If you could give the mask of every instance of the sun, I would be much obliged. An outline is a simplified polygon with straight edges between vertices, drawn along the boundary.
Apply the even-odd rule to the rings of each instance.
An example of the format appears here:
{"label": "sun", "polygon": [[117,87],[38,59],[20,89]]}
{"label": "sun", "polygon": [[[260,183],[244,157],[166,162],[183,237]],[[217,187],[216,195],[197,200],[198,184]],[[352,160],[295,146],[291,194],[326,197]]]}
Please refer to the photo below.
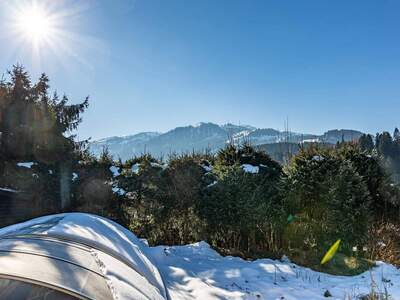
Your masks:
{"label": "sun", "polygon": [[53,22],[52,17],[44,8],[40,6],[35,2],[33,2],[32,5],[26,7],[20,11],[16,17],[16,27],[19,32],[26,40],[30,41],[37,46],[47,40],[51,39],[53,33],[55,29],[55,25]]}
{"label": "sun", "polygon": [[48,17],[45,12],[35,8],[31,10],[26,12],[22,15],[19,23],[21,30],[25,33],[27,37],[35,40],[39,40],[45,38],[49,34],[51,27]]}
{"label": "sun", "polygon": [[30,64],[32,68],[38,70],[50,67],[60,66],[67,68],[72,66],[71,62],[77,62],[81,65],[85,65],[90,67],[86,54],[103,49],[103,43],[96,38],[85,34],[82,25],[87,24],[86,19],[86,14],[91,6],[91,1],[42,0],[0,0],[0,3],[4,4],[0,9],[5,9],[0,14],[5,16],[0,23],[0,43],[5,40],[8,42],[6,50],[10,56],[15,57],[16,61],[26,64]]}

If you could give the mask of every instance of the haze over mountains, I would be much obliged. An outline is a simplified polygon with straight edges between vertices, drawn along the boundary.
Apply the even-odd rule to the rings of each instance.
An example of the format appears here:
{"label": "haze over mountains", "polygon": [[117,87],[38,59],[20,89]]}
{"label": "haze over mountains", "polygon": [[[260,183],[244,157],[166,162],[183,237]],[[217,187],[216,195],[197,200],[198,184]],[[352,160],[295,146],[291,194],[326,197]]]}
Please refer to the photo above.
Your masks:
{"label": "haze over mountains", "polygon": [[109,152],[116,158],[120,158],[125,160],[144,153],[149,153],[156,157],[165,157],[172,153],[179,153],[197,151],[209,151],[214,152],[223,147],[230,142],[239,143],[248,142],[256,146],[268,144],[313,142],[333,144],[343,140],[348,141],[358,139],[362,133],[355,130],[340,129],[330,130],[321,135],[305,133],[298,133],[267,128],[260,129],[249,125],[237,125],[231,124],[219,125],[212,123],[200,123],[194,126],[190,125],[173,129],[165,133],[153,132],[144,132],[132,135],[117,137],[119,136],[110,137],[94,141],[90,143],[90,149],[93,154],[98,155],[102,152],[104,148],[108,148]]}

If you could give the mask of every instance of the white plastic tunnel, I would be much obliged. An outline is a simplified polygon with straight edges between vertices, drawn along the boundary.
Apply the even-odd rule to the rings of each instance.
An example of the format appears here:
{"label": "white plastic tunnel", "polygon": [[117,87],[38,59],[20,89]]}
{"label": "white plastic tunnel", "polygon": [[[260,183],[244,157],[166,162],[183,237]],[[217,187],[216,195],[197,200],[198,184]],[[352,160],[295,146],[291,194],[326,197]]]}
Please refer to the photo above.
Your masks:
{"label": "white plastic tunnel", "polygon": [[122,300],[134,299],[141,300],[168,300],[167,292],[160,274],[158,270],[147,253],[146,246],[133,234],[128,230],[110,220],[94,215],[78,213],[52,215],[39,218],[0,229],[0,299],[10,299],[19,300],[26,299],[69,300],[73,299]]}

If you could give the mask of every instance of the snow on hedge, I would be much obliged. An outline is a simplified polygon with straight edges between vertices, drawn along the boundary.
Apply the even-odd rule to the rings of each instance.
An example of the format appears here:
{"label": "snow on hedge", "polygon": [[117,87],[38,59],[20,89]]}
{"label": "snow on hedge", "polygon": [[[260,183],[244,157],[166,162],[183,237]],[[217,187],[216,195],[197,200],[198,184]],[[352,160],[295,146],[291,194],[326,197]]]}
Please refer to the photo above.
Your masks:
{"label": "snow on hedge", "polygon": [[201,167],[207,172],[212,172],[213,171],[213,167],[211,165],[201,164]]}
{"label": "snow on hedge", "polygon": [[312,158],[312,160],[317,161],[323,161],[324,159],[325,158],[319,155],[314,155]]}
{"label": "snow on hedge", "polygon": [[72,181],[76,181],[79,177],[79,175],[77,173],[73,172],[72,175]]}
{"label": "snow on hedge", "polygon": [[257,174],[259,172],[259,168],[258,166],[254,166],[250,164],[244,164],[241,166],[244,171],[244,172],[249,173]]}
{"label": "snow on hedge", "polygon": [[116,177],[120,175],[120,173],[119,168],[115,166],[111,166],[109,169],[112,173],[114,178],[115,177]]}
{"label": "snow on hedge", "polygon": [[137,163],[133,165],[132,165],[131,169],[133,173],[138,174],[139,174],[140,169],[140,165],[141,164]]}
{"label": "snow on hedge", "polygon": [[21,162],[17,163],[17,166],[26,168],[30,168],[28,169],[32,168],[32,166],[36,164],[35,162]]}
{"label": "snow on hedge", "polygon": [[164,170],[169,166],[166,164],[160,164],[155,162],[151,162],[150,165],[155,168],[160,168]]}
{"label": "snow on hedge", "polygon": [[217,184],[219,182],[216,181],[214,181],[208,185],[207,186],[207,187],[211,187]]}
{"label": "snow on hedge", "polygon": [[113,193],[114,193],[118,195],[122,196],[126,194],[126,191],[124,189],[117,187],[113,187],[112,189]]}

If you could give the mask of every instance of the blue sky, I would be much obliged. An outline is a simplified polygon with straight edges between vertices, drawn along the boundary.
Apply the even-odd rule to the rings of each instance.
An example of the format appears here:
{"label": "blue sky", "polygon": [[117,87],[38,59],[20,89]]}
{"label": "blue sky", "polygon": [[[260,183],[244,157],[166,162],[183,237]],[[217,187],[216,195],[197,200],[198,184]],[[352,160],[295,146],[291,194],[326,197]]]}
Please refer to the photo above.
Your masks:
{"label": "blue sky", "polygon": [[57,25],[66,35],[55,37],[51,47],[44,43],[39,48],[41,59],[32,57],[31,48],[28,42],[17,41],[6,29],[13,18],[10,10],[16,1],[0,0],[0,72],[4,72],[17,62],[24,64],[35,79],[41,71],[50,75],[52,88],[67,94],[74,103],[90,95],[91,103],[78,132],[80,138],[133,134],[142,131],[165,131],[175,127],[205,121],[220,123],[230,122],[283,129],[286,117],[292,130],[301,132],[320,133],[333,128],[351,128],[373,133],[383,130],[391,130],[400,124],[400,1],[390,0],[331,1],[327,0],[280,1],[166,0],[62,0],[45,4],[50,14],[65,12]]}

